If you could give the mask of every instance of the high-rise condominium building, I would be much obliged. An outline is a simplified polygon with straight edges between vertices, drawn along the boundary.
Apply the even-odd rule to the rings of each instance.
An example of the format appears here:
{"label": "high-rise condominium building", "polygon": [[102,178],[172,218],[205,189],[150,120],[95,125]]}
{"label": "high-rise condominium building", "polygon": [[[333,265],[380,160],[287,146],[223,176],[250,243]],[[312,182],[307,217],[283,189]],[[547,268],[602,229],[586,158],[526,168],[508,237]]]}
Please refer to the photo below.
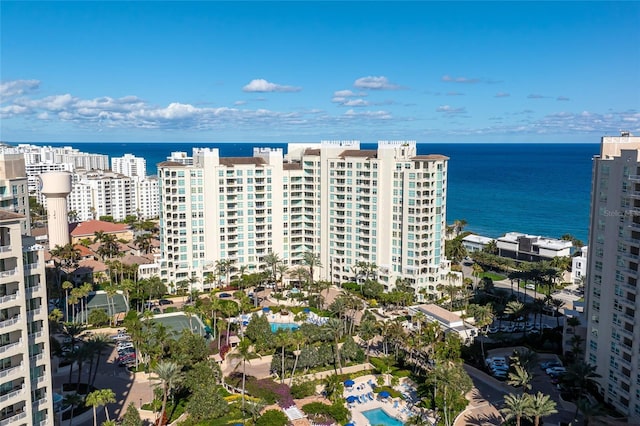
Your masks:
{"label": "high-rise condominium building", "polygon": [[146,178],[146,160],[141,157],[137,157],[131,154],[126,154],[122,157],[115,157],[111,159],[111,171],[131,177]]}
{"label": "high-rise condominium building", "polygon": [[447,178],[447,158],[439,155],[417,155],[415,142],[399,141],[381,141],[376,150],[361,150],[357,141],[328,141],[316,144],[289,144],[286,159],[281,149],[255,148],[253,157],[219,157],[218,149],[194,149],[192,159],[179,152],[158,166],[162,260],[162,276],[170,285],[196,276],[195,286],[202,288],[206,274],[216,272],[216,262],[229,261],[230,272],[219,277],[222,281],[239,275],[242,266],[249,273],[265,268],[265,255],[275,253],[289,268],[304,264],[305,252],[317,255],[322,267],[314,268],[316,279],[338,282],[356,279],[362,274],[373,274],[388,288],[393,288],[398,278],[413,286],[421,298],[436,294],[438,284],[445,282],[451,265],[444,255]]}
{"label": "high-rise condominium building", "polygon": [[640,314],[635,314],[638,310],[638,290],[640,254],[640,137],[635,137],[625,132],[619,137],[602,137],[600,156],[594,157],[593,168],[590,234],[587,268],[588,285],[585,295],[585,305],[587,324],[586,362],[596,367],[601,378],[597,379],[602,394],[606,400],[631,419],[635,425],[640,421]]}

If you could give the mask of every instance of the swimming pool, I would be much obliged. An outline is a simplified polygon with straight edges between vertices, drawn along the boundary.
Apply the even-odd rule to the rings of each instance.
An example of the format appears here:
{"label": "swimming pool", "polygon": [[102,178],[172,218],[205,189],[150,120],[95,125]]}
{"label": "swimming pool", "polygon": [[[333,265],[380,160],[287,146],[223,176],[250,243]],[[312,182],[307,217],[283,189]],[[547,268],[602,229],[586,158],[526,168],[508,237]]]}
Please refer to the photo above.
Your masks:
{"label": "swimming pool", "polygon": [[377,408],[372,410],[364,411],[362,413],[367,419],[371,425],[375,425],[396,426],[404,426],[403,422],[393,417],[388,414],[382,408]]}
{"label": "swimming pool", "polygon": [[299,325],[295,323],[277,323],[273,322],[275,323],[270,323],[271,330],[274,334],[276,331],[280,329],[292,331],[299,329]]}

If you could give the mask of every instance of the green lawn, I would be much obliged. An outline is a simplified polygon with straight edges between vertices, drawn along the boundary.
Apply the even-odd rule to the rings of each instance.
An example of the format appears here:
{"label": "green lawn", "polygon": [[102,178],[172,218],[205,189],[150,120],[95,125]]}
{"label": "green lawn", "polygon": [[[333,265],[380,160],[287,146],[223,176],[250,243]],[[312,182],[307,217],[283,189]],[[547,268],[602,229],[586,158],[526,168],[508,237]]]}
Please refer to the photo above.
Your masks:
{"label": "green lawn", "polygon": [[507,277],[505,276],[490,272],[484,272],[480,274],[480,278],[484,278],[486,277],[490,278],[494,281],[500,281],[506,279]]}

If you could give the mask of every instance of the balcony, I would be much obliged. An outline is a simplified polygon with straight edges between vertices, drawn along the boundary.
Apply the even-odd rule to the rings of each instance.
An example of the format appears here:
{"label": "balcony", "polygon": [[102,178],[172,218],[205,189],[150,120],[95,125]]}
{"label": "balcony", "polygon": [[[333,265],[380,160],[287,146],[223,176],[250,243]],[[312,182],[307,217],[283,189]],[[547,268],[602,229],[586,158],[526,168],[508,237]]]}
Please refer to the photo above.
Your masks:
{"label": "balcony", "polygon": [[26,412],[23,411],[23,412],[16,414],[1,421],[0,422],[0,426],[7,426],[23,419],[26,417]]}
{"label": "balcony", "polygon": [[0,253],[10,252],[12,250],[12,246],[10,245],[2,245],[4,246],[0,246]]}
{"label": "balcony", "polygon": [[17,266],[16,268],[10,269],[11,270],[1,271],[0,274],[0,279],[2,278],[11,277],[17,274],[18,270]]}
{"label": "balcony", "polygon": [[23,342],[21,338],[16,342],[12,343],[2,346],[0,346],[0,354],[3,354],[8,352],[13,349],[21,348],[23,346]]}
{"label": "balcony", "polygon": [[7,401],[9,401],[14,398],[24,393],[24,384],[23,386],[19,388],[4,395],[0,396],[0,405],[8,406]]}
{"label": "balcony", "polygon": [[24,266],[25,272],[32,271],[38,268],[38,263],[32,263],[30,264],[25,264]]}
{"label": "balcony", "polygon": [[21,321],[21,316],[19,315],[15,315],[14,317],[0,322],[0,329],[2,329],[8,327],[17,323]]}
{"label": "balcony", "polygon": [[32,295],[41,291],[42,287],[40,284],[34,286],[26,288],[26,292],[28,296]]}
{"label": "balcony", "polygon": [[11,375],[17,372],[24,371],[24,366],[22,362],[19,365],[5,369],[1,371],[0,372],[0,379]]}

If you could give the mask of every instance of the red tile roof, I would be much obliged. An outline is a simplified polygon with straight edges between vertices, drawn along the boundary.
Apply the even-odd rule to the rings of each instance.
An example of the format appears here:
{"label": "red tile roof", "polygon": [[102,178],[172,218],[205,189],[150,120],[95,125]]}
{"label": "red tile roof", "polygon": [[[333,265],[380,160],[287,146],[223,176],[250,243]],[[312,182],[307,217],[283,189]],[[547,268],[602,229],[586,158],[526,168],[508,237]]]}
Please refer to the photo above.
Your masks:
{"label": "red tile roof", "polygon": [[95,220],[88,221],[76,223],[70,225],[70,235],[73,237],[94,236],[95,232],[114,233],[123,232],[130,229],[129,225]]}

